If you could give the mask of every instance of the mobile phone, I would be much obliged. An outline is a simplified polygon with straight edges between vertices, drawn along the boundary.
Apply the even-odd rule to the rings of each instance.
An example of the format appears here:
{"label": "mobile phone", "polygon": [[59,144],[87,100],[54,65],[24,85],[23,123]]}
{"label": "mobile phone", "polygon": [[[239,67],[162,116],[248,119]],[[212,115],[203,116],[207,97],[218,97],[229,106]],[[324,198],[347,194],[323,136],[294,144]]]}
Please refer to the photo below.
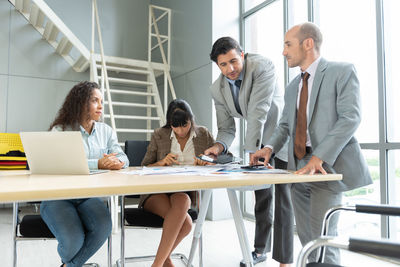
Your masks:
{"label": "mobile phone", "polygon": [[255,165],[251,165],[241,166],[242,169],[250,169],[248,170],[262,169],[266,167],[262,164],[259,164]]}
{"label": "mobile phone", "polygon": [[197,156],[195,157],[203,161],[209,162],[212,163],[216,163],[216,161],[212,158],[208,156],[204,155],[200,156],[202,157]]}

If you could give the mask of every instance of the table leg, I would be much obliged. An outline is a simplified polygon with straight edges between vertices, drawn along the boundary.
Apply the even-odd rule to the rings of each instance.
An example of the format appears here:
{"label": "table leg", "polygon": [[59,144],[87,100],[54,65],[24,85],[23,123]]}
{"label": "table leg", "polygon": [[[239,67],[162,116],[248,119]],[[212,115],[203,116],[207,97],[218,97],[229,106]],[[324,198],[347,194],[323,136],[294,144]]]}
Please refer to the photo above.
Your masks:
{"label": "table leg", "polygon": [[119,232],[118,217],[118,197],[116,196],[111,196],[111,209],[110,214],[111,212],[112,228],[112,233],[114,233],[114,234]]}
{"label": "table leg", "polygon": [[204,190],[204,195],[201,200],[199,214],[196,223],[194,231],[193,236],[192,244],[190,252],[187,266],[191,266],[193,259],[202,231],[202,227],[205,220],[205,218],[209,204],[212,190],[208,189],[210,190]]}
{"label": "table leg", "polygon": [[246,264],[247,267],[254,267],[251,255],[251,250],[249,245],[248,240],[243,221],[242,213],[241,213],[238,200],[236,193],[236,191],[232,189],[227,189],[227,191],[231,208],[236,228],[244,260],[245,260]]}

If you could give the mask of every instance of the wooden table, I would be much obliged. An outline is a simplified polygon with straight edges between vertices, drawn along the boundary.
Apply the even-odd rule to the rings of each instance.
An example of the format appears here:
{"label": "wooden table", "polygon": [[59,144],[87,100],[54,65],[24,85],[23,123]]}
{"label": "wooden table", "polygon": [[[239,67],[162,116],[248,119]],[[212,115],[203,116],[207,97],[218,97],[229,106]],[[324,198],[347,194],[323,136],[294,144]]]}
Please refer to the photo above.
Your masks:
{"label": "wooden table", "polygon": [[199,215],[196,223],[189,260],[189,267],[192,260],[201,231],[211,196],[211,189],[218,188],[227,188],[228,195],[243,255],[247,266],[253,266],[250,247],[248,243],[242,216],[234,188],[252,185],[273,184],[341,180],[343,175],[337,174],[320,175],[272,174],[247,174],[243,175],[231,174],[217,174],[205,176],[201,175],[183,175],[179,174],[167,175],[148,175],[144,176],[128,174],[126,169],[93,175],[30,175],[28,171],[0,171],[0,203],[20,202],[46,200],[127,195],[153,193],[198,190],[204,190],[204,195],[201,202]]}

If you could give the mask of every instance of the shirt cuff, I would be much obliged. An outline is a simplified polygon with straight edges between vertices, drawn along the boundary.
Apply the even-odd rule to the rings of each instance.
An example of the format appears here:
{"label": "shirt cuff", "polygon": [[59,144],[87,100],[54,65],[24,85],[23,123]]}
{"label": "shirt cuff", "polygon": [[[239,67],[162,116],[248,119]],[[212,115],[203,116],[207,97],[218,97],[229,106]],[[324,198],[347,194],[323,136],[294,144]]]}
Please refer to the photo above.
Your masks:
{"label": "shirt cuff", "polygon": [[264,148],[269,148],[273,151],[271,152],[274,152],[274,150],[273,146],[269,145],[265,145]]}
{"label": "shirt cuff", "polygon": [[88,165],[90,170],[98,170],[98,159],[88,159]]}
{"label": "shirt cuff", "polygon": [[225,154],[227,151],[227,147],[225,143],[221,141],[216,141],[216,143],[218,143],[222,145],[224,149],[223,150],[221,154]]}

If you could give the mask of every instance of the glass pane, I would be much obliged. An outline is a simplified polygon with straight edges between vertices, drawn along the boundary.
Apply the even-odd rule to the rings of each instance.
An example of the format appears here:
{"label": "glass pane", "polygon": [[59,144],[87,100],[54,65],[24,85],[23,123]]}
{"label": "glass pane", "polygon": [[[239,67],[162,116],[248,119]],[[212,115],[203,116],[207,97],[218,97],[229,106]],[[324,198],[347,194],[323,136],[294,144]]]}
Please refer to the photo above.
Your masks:
{"label": "glass pane", "polygon": [[265,1],[266,0],[244,0],[244,10],[245,12],[258,5]]}
{"label": "glass pane", "polygon": [[[353,63],[357,69],[360,86],[362,106],[362,119],[361,124],[356,133],[358,140],[363,143],[374,142],[378,142],[379,125],[378,120],[379,116],[378,111],[378,91],[377,80],[376,25],[375,0],[320,0],[316,2],[315,19],[320,26],[324,40],[322,46],[322,56],[333,61],[343,61]],[[356,9],[357,18],[353,15]]]}
{"label": "glass pane", "polygon": [[[388,154],[388,172],[389,204],[393,205],[400,206],[400,150],[390,150]],[[400,217],[392,217],[390,219],[389,234],[390,238],[393,238],[400,241]]]}
{"label": "glass pane", "polygon": [[244,196],[244,216],[249,217],[254,219],[254,212],[255,198],[254,191],[245,191],[243,192]]}
{"label": "glass pane", "polygon": [[400,10],[400,1],[396,0],[384,0],[384,23],[385,53],[386,75],[386,85],[387,117],[387,121],[388,127],[387,134],[389,142],[400,142],[400,124],[396,122],[400,116],[400,106],[398,102],[400,99],[400,67],[397,61],[400,59],[400,35],[396,33],[400,24],[400,17],[398,14],[398,10]]}
{"label": "glass pane", "polygon": [[293,15],[292,19],[288,19],[294,24],[289,26],[289,27],[308,21],[308,13],[307,15],[308,7],[308,0],[295,0],[293,1],[292,2],[292,7],[293,5],[292,12]]}
{"label": "glass pane", "polygon": [[[295,25],[308,21],[308,13],[307,15],[308,7],[308,0],[297,0],[293,1],[290,1],[291,5],[289,6],[290,12],[287,13],[292,16],[288,18],[290,24],[288,27],[290,28]],[[289,75],[289,81],[290,81],[294,78],[300,73],[300,69],[298,68],[289,68],[288,77]],[[283,51],[283,44],[282,42],[282,48],[281,48]]]}
{"label": "glass pane", "polygon": [[[343,203],[348,205],[363,204],[380,204],[380,177],[379,170],[380,172],[379,159],[379,151],[375,150],[363,150],[363,154],[366,160],[373,180],[373,184],[360,188],[355,189],[344,193],[343,198]],[[367,232],[369,237],[374,238],[380,238],[381,234],[380,226],[381,224],[381,216],[361,214],[352,212],[341,212],[339,223],[339,231],[341,235],[364,237]]]}
{"label": "glass pane", "polygon": [[249,17],[245,19],[244,23],[245,27],[245,52],[260,54],[272,60],[275,66],[277,73],[279,86],[283,89],[284,83],[284,59],[282,55],[283,39],[283,12],[282,1],[276,1]]}

